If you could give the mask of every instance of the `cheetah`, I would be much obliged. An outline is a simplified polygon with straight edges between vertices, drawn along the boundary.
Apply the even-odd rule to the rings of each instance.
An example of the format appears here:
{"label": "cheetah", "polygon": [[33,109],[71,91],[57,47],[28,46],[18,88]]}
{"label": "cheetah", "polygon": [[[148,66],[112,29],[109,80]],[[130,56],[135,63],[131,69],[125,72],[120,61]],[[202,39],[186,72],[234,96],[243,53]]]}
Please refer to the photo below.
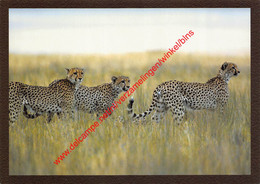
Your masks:
{"label": "cheetah", "polygon": [[[81,85],[79,87],[76,91],[75,93],[76,107],[76,111],[82,111],[91,114],[97,113],[96,114],[98,118],[100,113],[103,114],[108,108],[112,106],[112,104],[121,92],[126,91],[130,88],[130,81],[129,77],[123,76],[114,76],[111,78],[112,82],[103,84],[93,87],[89,87]],[[51,86],[57,81],[53,81],[50,85]],[[110,116],[112,114],[111,110],[110,112]]]}
{"label": "cheetah", "polygon": [[[58,80],[55,84],[49,87],[27,85],[20,82],[9,82],[9,121],[12,123],[16,121],[21,111],[22,106],[24,107],[23,112],[24,116],[28,118],[33,119],[39,116],[44,113],[48,114],[47,122],[50,122],[54,114],[54,113],[58,113],[62,119],[68,114],[72,116],[75,103],[74,94],[80,83],[82,82],[84,74],[84,69],[76,68],[67,69],[67,75],[66,79],[62,79]],[[34,114],[28,114],[27,109],[30,109]]]}
{"label": "cheetah", "polygon": [[152,120],[158,123],[168,110],[170,110],[174,116],[174,118],[179,125],[183,120],[183,118],[187,110],[215,109],[219,108],[222,113],[225,104],[226,104],[229,96],[228,83],[231,77],[237,76],[240,72],[236,64],[229,62],[225,62],[221,67],[217,76],[209,80],[205,83],[189,82],[182,82],[174,80],[169,81],[161,84],[154,90],[152,99],[152,103],[147,111],[137,115],[137,114],[133,112],[133,106],[134,100],[133,98],[129,100],[128,109],[128,114],[134,121],[140,119],[144,119],[148,115],[154,110],[155,110]]}

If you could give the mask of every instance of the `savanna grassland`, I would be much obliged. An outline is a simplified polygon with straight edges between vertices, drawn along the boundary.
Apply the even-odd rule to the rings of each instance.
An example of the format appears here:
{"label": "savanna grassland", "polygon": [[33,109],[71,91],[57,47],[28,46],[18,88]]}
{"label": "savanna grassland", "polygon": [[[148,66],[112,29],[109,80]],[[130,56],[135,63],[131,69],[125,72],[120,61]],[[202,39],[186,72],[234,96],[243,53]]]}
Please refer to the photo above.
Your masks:
{"label": "savanna grassland", "polygon": [[[53,163],[59,155],[95,121],[96,117],[88,114],[80,113],[81,118],[75,121],[71,120],[61,121],[55,116],[54,121],[48,124],[45,121],[45,115],[31,121],[21,115],[18,121],[9,127],[9,175],[140,175],[157,174],[161,175],[204,174],[250,174],[251,162],[251,142],[250,127],[251,123],[250,70],[250,56],[244,56],[237,57],[231,56],[217,56],[185,54],[177,53],[160,68],[156,71],[155,75],[144,82],[134,93],[134,111],[140,113],[148,108],[151,102],[152,93],[156,86],[165,81],[174,79],[183,81],[198,82],[205,82],[216,75],[223,61],[231,61],[237,64],[241,72],[239,76],[231,79],[229,83],[230,97],[224,114],[210,111],[204,111],[188,112],[188,118],[182,125],[177,126],[169,112],[165,119],[158,124],[150,121],[150,115],[145,123],[130,123],[127,114],[127,107],[128,99],[108,118],[69,155],[58,165]],[[147,52],[117,55],[16,55],[10,54],[9,61],[9,80],[22,82],[28,84],[46,86],[54,80],[64,78],[66,74],[65,68],[76,67],[85,67],[86,69],[83,85],[92,86],[98,85],[106,82],[110,82],[113,75],[124,75],[130,77],[132,86],[138,79],[145,72],[164,54],[160,52]]]}

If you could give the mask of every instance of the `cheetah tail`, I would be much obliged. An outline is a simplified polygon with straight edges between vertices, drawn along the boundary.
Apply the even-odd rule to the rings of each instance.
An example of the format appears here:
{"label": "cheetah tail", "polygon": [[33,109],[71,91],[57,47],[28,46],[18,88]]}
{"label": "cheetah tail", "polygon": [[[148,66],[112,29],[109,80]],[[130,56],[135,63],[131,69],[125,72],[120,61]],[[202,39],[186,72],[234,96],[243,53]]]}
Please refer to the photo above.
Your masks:
{"label": "cheetah tail", "polygon": [[143,118],[143,119],[148,115],[154,110],[154,106],[151,104],[149,108],[149,109],[142,113],[137,115],[137,114],[133,112],[133,105],[134,101],[133,97],[129,100],[128,109],[128,113],[130,117],[130,118],[137,119]]}

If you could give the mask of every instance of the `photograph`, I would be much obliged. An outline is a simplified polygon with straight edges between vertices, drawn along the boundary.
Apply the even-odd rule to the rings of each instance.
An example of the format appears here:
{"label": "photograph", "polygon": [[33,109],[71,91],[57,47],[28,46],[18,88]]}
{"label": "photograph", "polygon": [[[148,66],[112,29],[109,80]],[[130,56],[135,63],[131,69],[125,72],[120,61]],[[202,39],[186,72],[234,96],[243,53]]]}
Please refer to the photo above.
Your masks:
{"label": "photograph", "polygon": [[8,14],[9,38],[9,156],[9,175],[90,175],[94,176],[103,175],[251,175],[251,23],[251,8],[9,8]]}

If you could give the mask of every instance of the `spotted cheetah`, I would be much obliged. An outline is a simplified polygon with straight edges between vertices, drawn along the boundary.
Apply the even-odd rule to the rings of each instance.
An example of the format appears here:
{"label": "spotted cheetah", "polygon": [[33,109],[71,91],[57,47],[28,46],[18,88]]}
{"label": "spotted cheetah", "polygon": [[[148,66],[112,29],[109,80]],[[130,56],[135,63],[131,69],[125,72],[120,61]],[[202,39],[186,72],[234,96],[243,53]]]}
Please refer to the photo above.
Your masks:
{"label": "spotted cheetah", "polygon": [[[112,106],[112,104],[121,92],[126,91],[130,88],[130,80],[128,77],[124,76],[114,76],[111,78],[112,82],[103,84],[93,87],[89,87],[81,85],[79,87],[76,91],[75,96],[76,104],[76,108],[77,112],[78,110],[92,114],[96,113],[98,118],[99,117],[99,113],[103,114],[108,108]],[[57,81],[53,81],[50,85],[51,86]]]}
{"label": "spotted cheetah", "polygon": [[[73,68],[71,69],[67,69],[67,75],[66,79],[59,80],[53,85],[49,87],[37,86],[33,86],[25,84],[18,82],[9,82],[9,121],[14,122],[16,121],[21,111],[22,106],[25,108],[23,114],[28,118],[33,119],[44,113],[48,113],[47,122],[50,122],[54,113],[59,113],[60,117],[64,118],[68,114],[72,115],[75,104],[74,94],[80,83],[82,82],[84,74],[84,70],[77,68]],[[28,114],[27,111],[29,109],[35,114]]]}
{"label": "spotted cheetah", "polygon": [[133,109],[132,107],[134,102],[133,98],[129,100],[128,109],[128,113],[133,120],[144,119],[148,115],[154,110],[156,110],[151,120],[154,120],[158,123],[168,110],[170,110],[174,116],[178,123],[182,122],[186,110],[190,110],[213,109],[220,108],[221,111],[223,111],[224,106],[227,102],[229,95],[228,87],[228,83],[231,77],[237,76],[240,72],[235,63],[225,62],[221,67],[217,76],[209,80],[205,83],[200,83],[182,82],[174,80],[169,81],[163,83],[156,88],[153,93],[152,103],[147,111],[137,115],[138,114],[133,113]]}

